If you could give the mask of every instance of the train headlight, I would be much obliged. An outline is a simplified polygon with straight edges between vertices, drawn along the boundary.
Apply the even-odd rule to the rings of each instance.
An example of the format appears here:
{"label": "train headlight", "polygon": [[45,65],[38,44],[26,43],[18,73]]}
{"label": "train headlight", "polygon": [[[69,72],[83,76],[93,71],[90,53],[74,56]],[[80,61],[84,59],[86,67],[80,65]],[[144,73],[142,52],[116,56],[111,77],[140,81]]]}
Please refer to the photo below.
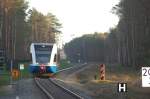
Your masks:
{"label": "train headlight", "polygon": [[45,70],[46,68],[44,64],[41,64],[40,67],[41,70]]}
{"label": "train headlight", "polygon": [[39,67],[43,70],[44,70],[44,67],[43,66]]}

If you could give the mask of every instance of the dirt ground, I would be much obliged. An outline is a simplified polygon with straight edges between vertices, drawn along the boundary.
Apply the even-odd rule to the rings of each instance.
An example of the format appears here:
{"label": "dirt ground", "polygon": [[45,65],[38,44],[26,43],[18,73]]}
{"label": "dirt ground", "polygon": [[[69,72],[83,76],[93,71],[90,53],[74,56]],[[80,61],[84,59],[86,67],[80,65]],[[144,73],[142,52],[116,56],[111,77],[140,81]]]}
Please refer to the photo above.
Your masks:
{"label": "dirt ground", "polygon": [[[92,99],[150,99],[150,88],[142,88],[141,85],[141,74],[140,70],[135,70],[132,68],[119,66],[119,65],[112,64],[110,65],[106,65],[106,80],[104,81],[99,80],[99,64],[87,64],[89,65],[84,68],[82,68],[82,69],[72,73],[73,74],[67,75],[66,74],[64,79],[64,75],[60,74],[58,78],[69,85],[86,93],[92,97]],[[118,93],[117,88],[117,84],[120,82],[127,83],[127,89],[128,91],[124,93]]]}

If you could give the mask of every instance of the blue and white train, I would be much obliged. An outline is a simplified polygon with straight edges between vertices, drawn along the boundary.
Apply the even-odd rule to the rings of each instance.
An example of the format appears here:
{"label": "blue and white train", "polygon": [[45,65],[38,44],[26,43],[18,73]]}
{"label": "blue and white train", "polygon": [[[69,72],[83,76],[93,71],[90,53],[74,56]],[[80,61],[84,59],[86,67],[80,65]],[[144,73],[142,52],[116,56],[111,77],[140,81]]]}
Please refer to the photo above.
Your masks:
{"label": "blue and white train", "polygon": [[32,43],[30,47],[30,51],[32,58],[32,64],[30,64],[29,69],[31,73],[36,75],[47,74],[53,74],[57,72],[57,67],[58,69],[57,62],[57,47],[55,43]]}

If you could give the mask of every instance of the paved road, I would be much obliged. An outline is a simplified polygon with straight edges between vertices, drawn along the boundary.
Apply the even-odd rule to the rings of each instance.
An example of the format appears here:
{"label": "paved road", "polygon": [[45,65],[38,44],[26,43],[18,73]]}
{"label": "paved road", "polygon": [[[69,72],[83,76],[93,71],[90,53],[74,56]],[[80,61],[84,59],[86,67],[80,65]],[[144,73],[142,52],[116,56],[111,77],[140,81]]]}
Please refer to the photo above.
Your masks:
{"label": "paved road", "polygon": [[10,90],[8,90],[7,94],[1,95],[0,94],[0,99],[47,99],[47,97],[35,84],[34,80],[32,79],[26,79],[19,81],[15,86],[14,84],[11,88],[10,86]]}

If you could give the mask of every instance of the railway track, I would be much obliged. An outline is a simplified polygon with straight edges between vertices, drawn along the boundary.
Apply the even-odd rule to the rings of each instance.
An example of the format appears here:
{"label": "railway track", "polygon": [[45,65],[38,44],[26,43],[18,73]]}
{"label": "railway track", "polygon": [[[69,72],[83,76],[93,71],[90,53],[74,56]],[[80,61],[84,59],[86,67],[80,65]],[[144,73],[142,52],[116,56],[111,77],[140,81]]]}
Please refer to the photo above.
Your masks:
{"label": "railway track", "polygon": [[67,74],[71,74],[76,71],[80,70],[80,69],[85,67],[87,64],[88,63],[83,63],[85,64],[77,65],[73,66],[68,68],[59,70],[57,73],[60,73],[65,72]]}
{"label": "railway track", "polygon": [[35,81],[37,85],[48,97],[48,99],[85,99],[81,97],[75,93],[69,90],[55,82],[51,79],[47,79],[35,78]]}
{"label": "railway track", "polygon": [[[84,98],[71,91],[67,89],[61,85],[55,82],[51,79],[47,79],[35,78],[35,81],[37,85],[48,97],[48,99],[84,99]],[[82,68],[86,65],[86,63],[81,65],[71,67],[69,68],[63,69],[58,71],[57,73],[66,72],[68,73],[66,74],[69,74],[78,70]]]}

